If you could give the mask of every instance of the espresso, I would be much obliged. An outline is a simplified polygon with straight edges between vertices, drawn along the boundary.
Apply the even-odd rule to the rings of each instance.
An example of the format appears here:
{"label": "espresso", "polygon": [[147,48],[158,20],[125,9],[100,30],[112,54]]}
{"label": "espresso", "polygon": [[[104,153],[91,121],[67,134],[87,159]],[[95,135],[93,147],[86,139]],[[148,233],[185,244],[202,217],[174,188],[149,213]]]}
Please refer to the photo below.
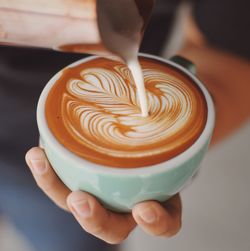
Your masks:
{"label": "espresso", "polygon": [[121,168],[133,168],[153,165],[170,159],[186,150],[194,143],[203,131],[207,117],[207,108],[205,99],[200,89],[191,79],[171,66],[153,59],[140,58],[140,63],[142,67],[148,106],[148,117],[142,117],[137,90],[130,71],[124,64],[104,58],[95,58],[74,67],[70,67],[65,69],[48,94],[45,110],[48,126],[55,137],[64,147],[84,159],[103,165]]}

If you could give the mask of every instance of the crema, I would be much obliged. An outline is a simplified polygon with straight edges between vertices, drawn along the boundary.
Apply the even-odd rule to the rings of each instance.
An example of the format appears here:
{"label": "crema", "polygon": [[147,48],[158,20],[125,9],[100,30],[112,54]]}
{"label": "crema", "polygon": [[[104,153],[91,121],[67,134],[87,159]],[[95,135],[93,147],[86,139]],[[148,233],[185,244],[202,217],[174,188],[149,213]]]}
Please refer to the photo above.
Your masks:
{"label": "crema", "polygon": [[153,165],[170,159],[189,148],[197,139],[203,130],[206,122],[207,110],[205,99],[201,91],[193,81],[173,67],[159,61],[140,57],[140,63],[142,67],[146,93],[146,100],[148,108],[148,117],[141,116],[140,102],[137,88],[130,70],[124,64],[104,58],[95,58],[74,67],[66,68],[49,93],[46,103],[46,118],[50,129],[55,137],[64,147],[83,158],[96,163],[112,167],[131,168]]}

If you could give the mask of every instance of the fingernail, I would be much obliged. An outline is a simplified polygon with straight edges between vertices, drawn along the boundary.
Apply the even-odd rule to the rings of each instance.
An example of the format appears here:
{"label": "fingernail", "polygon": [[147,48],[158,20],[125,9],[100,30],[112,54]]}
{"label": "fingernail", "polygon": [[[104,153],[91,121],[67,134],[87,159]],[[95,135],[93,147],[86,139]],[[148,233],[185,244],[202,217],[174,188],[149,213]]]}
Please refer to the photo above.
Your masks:
{"label": "fingernail", "polygon": [[145,222],[150,224],[151,223],[155,222],[157,217],[155,211],[151,208],[148,208],[141,210],[139,213],[140,218]]}
{"label": "fingernail", "polygon": [[34,172],[39,175],[44,174],[46,172],[47,166],[46,162],[42,160],[40,160],[30,159],[31,167]]}
{"label": "fingernail", "polygon": [[88,218],[91,214],[91,212],[89,204],[87,200],[84,200],[80,201],[72,202],[72,204],[71,204],[76,214],[83,218]]}

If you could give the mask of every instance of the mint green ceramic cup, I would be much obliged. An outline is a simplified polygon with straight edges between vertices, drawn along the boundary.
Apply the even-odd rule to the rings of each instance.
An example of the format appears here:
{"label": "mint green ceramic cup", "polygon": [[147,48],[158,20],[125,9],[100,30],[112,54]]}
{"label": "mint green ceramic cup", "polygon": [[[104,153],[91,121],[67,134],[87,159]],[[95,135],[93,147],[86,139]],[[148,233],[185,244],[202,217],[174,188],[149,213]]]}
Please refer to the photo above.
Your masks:
{"label": "mint green ceramic cup", "polygon": [[[168,60],[145,54],[141,54],[141,56],[158,60],[174,67],[192,79],[202,91],[206,100],[208,111],[206,124],[204,129],[200,136],[192,146],[177,156],[167,161],[151,166],[130,169],[122,168],[112,168],[93,163],[77,156],[62,146],[53,135],[47,125],[45,115],[45,102],[48,94],[51,88],[60,76],[61,72],[57,73],[48,83],[44,89],[40,97],[37,110],[37,119],[41,143],[52,166],[59,177],[72,191],[81,190],[88,192],[93,195],[109,209],[120,212],[129,212],[135,204],[142,201],[149,200],[165,201],[175,194],[179,192],[192,177],[199,167],[199,165],[205,154],[209,145],[213,130],[215,121],[215,115],[213,103],[211,97],[205,87],[195,76],[195,68],[192,63],[178,56]],[[76,62],[69,66],[73,66],[92,59],[96,57],[90,57]]]}

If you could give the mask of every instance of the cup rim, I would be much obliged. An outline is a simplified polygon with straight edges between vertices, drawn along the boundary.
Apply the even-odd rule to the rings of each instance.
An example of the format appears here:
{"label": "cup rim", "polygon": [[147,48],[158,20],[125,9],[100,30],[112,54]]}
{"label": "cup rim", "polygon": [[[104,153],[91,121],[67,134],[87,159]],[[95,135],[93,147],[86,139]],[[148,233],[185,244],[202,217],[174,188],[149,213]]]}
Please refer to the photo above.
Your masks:
{"label": "cup rim", "polygon": [[70,67],[73,67],[80,64],[101,57],[99,56],[90,56],[79,60],[65,67],[54,75],[48,82],[44,88],[40,96],[37,107],[37,122],[40,134],[42,137],[46,137],[45,141],[61,155],[63,159],[70,160],[70,163],[74,166],[85,169],[91,172],[96,172],[105,174],[124,175],[142,175],[155,174],[168,171],[176,168],[190,159],[204,146],[209,139],[214,128],[215,120],[215,111],[212,99],[209,93],[201,81],[185,68],[174,62],[157,56],[144,53],[139,53],[139,56],[159,61],[171,66],[181,71],[181,73],[186,74],[199,88],[202,92],[205,98],[207,106],[207,118],[205,126],[201,134],[189,148],[176,156],[170,159],[157,164],[143,167],[128,168],[112,167],[95,163],[78,156],[66,148],[57,140],[50,130],[47,124],[45,114],[45,107],[46,101],[49,91],[62,74],[63,69]]}

